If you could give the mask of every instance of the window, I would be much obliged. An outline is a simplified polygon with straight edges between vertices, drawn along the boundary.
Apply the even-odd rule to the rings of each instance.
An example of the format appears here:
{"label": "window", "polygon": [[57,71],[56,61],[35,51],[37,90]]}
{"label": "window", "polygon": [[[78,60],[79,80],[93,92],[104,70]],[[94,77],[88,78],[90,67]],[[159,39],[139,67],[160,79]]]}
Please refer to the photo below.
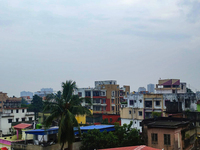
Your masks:
{"label": "window", "polygon": [[129,114],[131,114],[131,110],[129,110]]}
{"label": "window", "polygon": [[111,94],[112,94],[112,98],[113,97],[115,96],[115,92],[113,90]]}
{"label": "window", "polygon": [[85,95],[86,97],[89,96],[90,98],[91,94],[91,91],[85,91]]}
{"label": "window", "polygon": [[18,111],[20,110],[16,109],[16,113],[20,112]]}
{"label": "window", "polygon": [[22,118],[22,121],[25,121],[25,118]]}
{"label": "window", "polygon": [[112,99],[112,103],[114,103],[114,99]]}
{"label": "window", "polygon": [[156,106],[160,106],[160,101],[156,101]]}
{"label": "window", "polygon": [[157,144],[158,143],[157,134],[155,133],[153,133],[151,134],[152,144]]}
{"label": "window", "polygon": [[131,100],[129,101],[130,105],[133,105],[133,103],[134,105],[133,100]]}
{"label": "window", "polygon": [[103,104],[105,104],[106,103],[106,99],[103,99]]}
{"label": "window", "polygon": [[105,92],[102,92],[102,96],[105,96]]}
{"label": "window", "polygon": [[101,111],[101,107],[99,106],[93,106],[94,111]]}
{"label": "window", "polygon": [[24,109],[22,109],[22,113],[24,113]]}
{"label": "window", "polygon": [[11,113],[13,113],[13,110],[11,110]]}
{"label": "window", "polygon": [[32,121],[32,117],[29,117],[29,121]]}
{"label": "window", "polygon": [[114,111],[114,106],[112,106],[112,111]]}
{"label": "window", "polygon": [[152,101],[145,101],[145,107],[150,108],[152,108]]}
{"label": "window", "polygon": [[8,123],[12,123],[12,119],[8,119]]}
{"label": "window", "polygon": [[140,100],[139,100],[141,104],[142,102],[141,98]]}
{"label": "window", "polygon": [[100,103],[100,99],[93,99],[93,103]]}
{"label": "window", "polygon": [[106,111],[106,107],[102,107],[102,110],[105,111]]}
{"label": "window", "polygon": [[19,118],[16,118],[16,122],[20,121],[19,120]]}
{"label": "window", "polygon": [[139,116],[142,116],[142,111],[137,112],[139,113]]}
{"label": "window", "polygon": [[1,101],[0,101],[1,104],[3,102]]}
{"label": "window", "polygon": [[164,145],[170,145],[170,134],[164,134]]}
{"label": "window", "polygon": [[100,93],[102,92],[98,91],[93,91],[93,96],[100,96]]}
{"label": "window", "polygon": [[78,96],[81,97],[82,97],[82,92],[78,92]]}

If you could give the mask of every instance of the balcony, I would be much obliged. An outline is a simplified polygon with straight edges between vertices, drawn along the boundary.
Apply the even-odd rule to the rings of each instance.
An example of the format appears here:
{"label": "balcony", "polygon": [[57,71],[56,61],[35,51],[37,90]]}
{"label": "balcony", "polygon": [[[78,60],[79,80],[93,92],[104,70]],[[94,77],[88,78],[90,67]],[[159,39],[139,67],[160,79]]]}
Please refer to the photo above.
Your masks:
{"label": "balcony", "polygon": [[107,106],[107,104],[106,103],[102,103],[101,106]]}
{"label": "balcony", "polygon": [[12,113],[4,113],[0,116],[5,117],[14,117],[14,114]]}
{"label": "balcony", "polygon": [[32,115],[34,115],[34,112],[27,112],[25,115],[27,116]]}

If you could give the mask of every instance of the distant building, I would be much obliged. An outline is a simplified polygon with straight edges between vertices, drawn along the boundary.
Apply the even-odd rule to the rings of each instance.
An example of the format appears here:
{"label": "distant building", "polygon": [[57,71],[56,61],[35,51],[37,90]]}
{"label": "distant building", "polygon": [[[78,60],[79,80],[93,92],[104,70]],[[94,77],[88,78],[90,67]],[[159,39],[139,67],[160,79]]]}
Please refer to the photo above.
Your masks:
{"label": "distant building", "polygon": [[147,87],[148,92],[150,93],[154,93],[154,88],[155,88],[154,84],[148,84]]}
{"label": "distant building", "polygon": [[21,92],[20,93],[20,97],[28,97],[29,96],[32,100],[33,96],[33,93],[28,91],[23,91]]}
{"label": "distant building", "polygon": [[138,92],[146,91],[146,88],[144,87],[139,87],[138,90]]}
{"label": "distant building", "polygon": [[12,97],[8,97],[7,94],[7,93],[0,92],[0,112],[4,111],[3,110],[3,109],[8,108],[14,108],[21,107],[21,98]]}
{"label": "distant building", "polygon": [[53,93],[53,89],[51,88],[42,88],[41,91],[38,91],[33,94],[37,95],[41,97],[44,97],[48,95],[48,94],[52,94]]}
{"label": "distant building", "polygon": [[162,79],[158,81],[158,84],[156,84],[156,89],[155,87],[156,93],[166,94],[165,93],[167,94],[168,93],[186,93],[187,91],[186,87],[186,83],[182,83],[181,84],[180,79]]}

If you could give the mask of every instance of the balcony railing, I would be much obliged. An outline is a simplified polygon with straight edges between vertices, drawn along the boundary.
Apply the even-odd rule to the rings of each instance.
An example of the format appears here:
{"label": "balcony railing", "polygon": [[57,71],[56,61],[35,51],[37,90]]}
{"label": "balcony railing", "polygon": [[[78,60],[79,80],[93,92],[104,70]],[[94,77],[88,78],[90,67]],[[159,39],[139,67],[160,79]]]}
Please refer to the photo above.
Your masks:
{"label": "balcony railing", "polygon": [[27,112],[26,115],[34,115],[34,112]]}
{"label": "balcony railing", "polygon": [[13,117],[15,116],[11,113],[4,113],[3,112],[2,117]]}

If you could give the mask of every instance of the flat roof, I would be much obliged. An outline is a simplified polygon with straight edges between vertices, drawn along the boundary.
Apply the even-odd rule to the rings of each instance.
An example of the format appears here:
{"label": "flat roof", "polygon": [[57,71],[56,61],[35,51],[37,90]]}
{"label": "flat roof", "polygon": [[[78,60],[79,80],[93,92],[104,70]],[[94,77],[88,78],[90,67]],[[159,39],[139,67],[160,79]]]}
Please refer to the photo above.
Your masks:
{"label": "flat roof", "polygon": [[103,149],[98,149],[101,150],[160,150],[162,149],[158,149],[146,146],[147,145],[142,145],[138,146],[134,146],[124,147],[113,148]]}

